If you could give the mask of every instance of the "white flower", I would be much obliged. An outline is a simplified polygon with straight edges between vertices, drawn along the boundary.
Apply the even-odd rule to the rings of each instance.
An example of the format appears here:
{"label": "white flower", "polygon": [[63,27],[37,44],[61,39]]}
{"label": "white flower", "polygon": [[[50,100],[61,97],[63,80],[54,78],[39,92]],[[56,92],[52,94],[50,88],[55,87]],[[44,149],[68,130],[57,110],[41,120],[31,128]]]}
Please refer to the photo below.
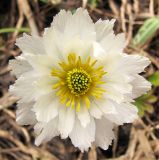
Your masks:
{"label": "white flower", "polygon": [[115,20],[99,20],[94,24],[89,16],[87,11],[79,8],[74,14],[61,10],[59,14],[55,16],[54,20],[50,28],[46,29],[42,37],[25,35],[17,40],[16,45],[24,52],[14,60],[9,61],[13,71],[17,78],[15,84],[10,87],[10,92],[21,98],[18,103],[17,116],[17,122],[22,125],[35,124],[34,128],[37,135],[35,142],[36,145],[40,145],[42,142],[46,142],[59,135],[64,139],[69,137],[74,145],[82,151],[87,150],[93,143],[106,150],[114,138],[113,129],[115,124],[120,125],[132,122],[137,118],[137,109],[132,103],[135,98],[143,94],[149,90],[151,86],[149,82],[139,75],[150,62],[147,58],[137,55],[128,55],[122,52],[125,45],[125,41],[124,34],[114,34],[113,29]]}

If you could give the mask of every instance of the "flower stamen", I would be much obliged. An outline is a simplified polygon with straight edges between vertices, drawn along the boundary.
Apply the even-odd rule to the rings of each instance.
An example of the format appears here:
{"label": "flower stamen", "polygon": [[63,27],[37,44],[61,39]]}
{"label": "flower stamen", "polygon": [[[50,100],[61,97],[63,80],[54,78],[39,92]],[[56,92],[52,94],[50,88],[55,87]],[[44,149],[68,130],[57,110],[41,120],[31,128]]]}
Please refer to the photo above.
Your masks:
{"label": "flower stamen", "polygon": [[71,93],[72,93],[76,96],[84,95],[88,90],[91,82],[91,78],[89,74],[85,71],[82,69],[78,69],[76,68],[72,70],[67,73],[67,79],[66,77],[68,85],[68,86],[71,91]]}
{"label": "flower stamen", "polygon": [[54,85],[53,84],[53,89],[56,89],[57,91],[56,95],[59,97],[61,103],[68,107],[76,108],[77,111],[81,111],[80,110],[81,105],[85,105],[85,106],[88,110],[90,107],[90,98],[101,98],[102,94],[106,91],[105,90],[101,88],[101,85],[105,83],[102,78],[106,73],[104,70],[103,66],[94,67],[97,62],[97,60],[92,61],[91,57],[88,57],[86,61],[84,63],[80,56],[79,55],[77,59],[77,55],[72,53],[68,55],[68,60],[66,63],[65,61],[59,62],[59,67],[60,65],[61,69],[52,69],[51,75],[58,78],[58,79]]}

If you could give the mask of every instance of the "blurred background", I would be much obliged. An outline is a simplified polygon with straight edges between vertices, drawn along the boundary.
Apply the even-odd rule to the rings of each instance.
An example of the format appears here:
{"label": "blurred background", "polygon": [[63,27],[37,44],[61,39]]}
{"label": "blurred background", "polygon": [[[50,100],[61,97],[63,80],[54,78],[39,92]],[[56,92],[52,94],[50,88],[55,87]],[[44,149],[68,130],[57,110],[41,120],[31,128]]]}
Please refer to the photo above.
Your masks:
{"label": "blurred background", "polygon": [[[159,103],[158,99],[159,93],[159,33],[159,0],[0,0],[0,160],[159,160]],[[12,59],[20,54],[20,50],[15,45],[15,39],[21,36],[23,32],[30,33],[37,35],[42,35],[44,28],[49,26],[52,21],[53,17],[61,9],[66,9],[74,12],[79,7],[87,8],[94,22],[100,18],[105,19],[117,18],[115,29],[114,27],[116,33],[123,32],[126,34],[126,40],[127,46],[124,51],[129,54],[137,53],[148,57],[152,63],[143,74],[153,85],[152,90],[147,94],[137,99],[135,103],[139,110],[140,118],[132,124],[126,124],[123,126],[115,129],[116,139],[106,152],[101,149],[94,146],[90,149],[88,153],[81,153],[78,149],[74,148],[69,139],[65,140],[61,140],[60,138],[54,138],[53,140],[38,147],[34,146],[34,136],[32,126],[19,126],[15,121],[15,113],[17,98],[12,96],[8,92],[9,85],[14,83],[16,79],[13,75],[10,74],[8,64],[9,59]]]}

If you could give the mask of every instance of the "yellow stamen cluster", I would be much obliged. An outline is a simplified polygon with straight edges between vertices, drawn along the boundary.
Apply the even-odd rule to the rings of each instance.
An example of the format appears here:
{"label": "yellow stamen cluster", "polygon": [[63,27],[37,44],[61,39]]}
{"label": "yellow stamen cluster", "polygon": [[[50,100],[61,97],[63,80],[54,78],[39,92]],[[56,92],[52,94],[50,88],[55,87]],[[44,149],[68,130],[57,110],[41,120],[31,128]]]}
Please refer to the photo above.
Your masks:
{"label": "yellow stamen cluster", "polygon": [[68,87],[70,88],[71,92],[72,93],[76,96],[84,95],[88,90],[91,82],[91,78],[89,74],[82,69],[78,69],[76,68],[72,70],[67,73],[67,77],[66,80],[67,78]]}
{"label": "yellow stamen cluster", "polygon": [[52,69],[51,75],[58,78],[57,82],[53,85],[53,89],[56,89],[57,91],[56,95],[59,97],[61,103],[66,105],[68,107],[75,107],[78,112],[80,109],[81,103],[85,105],[88,109],[90,106],[90,98],[100,98],[105,90],[101,88],[101,84],[105,83],[102,79],[102,78],[105,73],[102,66],[100,67],[95,67],[97,60],[92,61],[90,57],[89,56],[85,62],[82,61],[80,55],[77,59],[76,54],[69,54],[68,57],[68,62],[63,61],[59,63],[61,69]]}

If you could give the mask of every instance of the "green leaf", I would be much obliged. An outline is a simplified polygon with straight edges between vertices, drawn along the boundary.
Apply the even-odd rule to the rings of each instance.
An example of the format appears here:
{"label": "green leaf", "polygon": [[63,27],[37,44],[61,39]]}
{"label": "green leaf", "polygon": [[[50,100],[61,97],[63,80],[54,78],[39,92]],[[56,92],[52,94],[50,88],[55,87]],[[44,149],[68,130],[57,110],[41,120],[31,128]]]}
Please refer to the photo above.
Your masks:
{"label": "green leaf", "polygon": [[150,103],[154,103],[158,100],[157,96],[153,95],[151,95],[147,98],[147,102]]}
{"label": "green leaf", "polygon": [[39,0],[44,3],[48,3],[50,1],[48,0]]}
{"label": "green leaf", "polygon": [[60,4],[62,0],[38,0],[40,1],[47,4],[48,3],[55,5],[59,4],[59,2]]}
{"label": "green leaf", "polygon": [[18,29],[14,28],[1,28],[0,30],[0,34],[8,33],[13,32],[15,32],[17,30],[19,32],[30,32],[30,29],[26,27],[22,27]]}
{"label": "green leaf", "polygon": [[144,116],[144,115],[146,111],[150,113],[152,113],[153,109],[153,107],[152,103],[154,103],[158,100],[157,96],[153,95],[153,91],[152,90],[150,91],[146,94],[137,98],[135,101],[134,105],[136,105],[138,109],[138,112],[139,116],[142,116],[140,117]]}
{"label": "green leaf", "polygon": [[89,4],[91,8],[96,8],[98,5],[98,0],[89,0],[88,3]]}
{"label": "green leaf", "polygon": [[158,32],[159,26],[159,17],[157,16],[152,18],[151,18],[145,21],[143,25],[141,27],[135,36],[132,41],[132,45],[137,47],[141,47],[145,45],[148,41],[152,39],[154,35],[156,35],[157,30]]}
{"label": "green leaf", "polygon": [[146,111],[150,113],[153,111],[153,106],[150,104],[143,101],[137,100],[136,101],[134,104],[137,106],[138,110],[138,112],[139,116],[143,117]]}
{"label": "green leaf", "polygon": [[148,79],[155,87],[159,87],[159,71],[156,71],[156,72],[149,76]]}
{"label": "green leaf", "polygon": [[143,104],[142,101],[136,100],[134,104],[138,109],[138,113],[140,117],[141,115],[141,118],[144,114],[143,108]]}

